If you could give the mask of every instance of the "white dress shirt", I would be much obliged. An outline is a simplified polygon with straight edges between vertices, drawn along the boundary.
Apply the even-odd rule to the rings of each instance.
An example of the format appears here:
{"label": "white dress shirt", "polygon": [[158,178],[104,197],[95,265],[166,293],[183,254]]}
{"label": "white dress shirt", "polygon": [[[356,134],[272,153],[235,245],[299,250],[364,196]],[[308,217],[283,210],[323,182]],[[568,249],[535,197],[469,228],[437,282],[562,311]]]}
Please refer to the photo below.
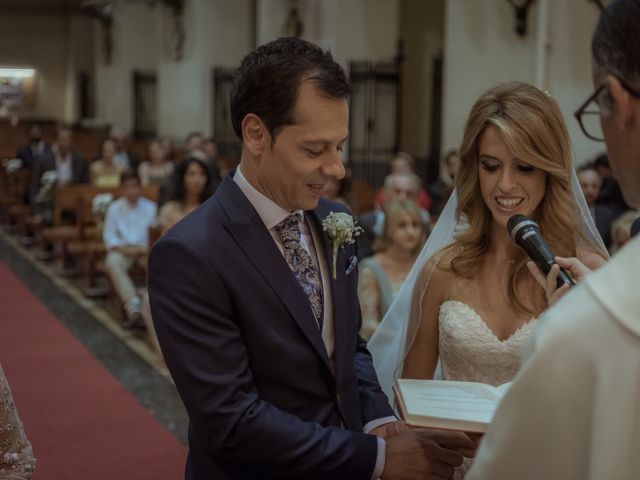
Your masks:
{"label": "white dress shirt", "polygon": [[148,232],[150,227],[155,224],[156,219],[157,207],[155,203],[144,197],[140,197],[135,205],[131,205],[123,196],[110,203],[106,215],[103,234],[103,240],[107,250],[111,249],[118,246],[133,245],[143,247],[148,247]]}
{"label": "white dress shirt", "polygon": [[[233,179],[242,192],[253,206],[271,235],[279,250],[284,258],[284,247],[275,227],[292,213],[296,213],[300,218],[301,238],[300,244],[310,255],[312,261],[320,273],[323,290],[323,325],[322,338],[332,365],[334,365],[334,350],[335,342],[334,329],[333,306],[328,265],[322,248],[316,248],[316,245],[321,245],[319,234],[311,225],[303,211],[290,212],[280,206],[260,192],[248,182],[241,172],[241,167],[237,167]],[[376,464],[373,472],[372,479],[378,479],[384,470],[385,450],[385,443],[383,439],[378,437],[378,450]],[[381,425],[395,421],[396,417],[384,417],[370,422],[365,425],[363,431],[367,433]]]}
{"label": "white dress shirt", "polygon": [[57,175],[57,183],[60,185],[65,185],[71,183],[73,179],[72,162],[72,157],[70,152],[64,157],[61,156],[58,150],[54,147],[54,153],[55,163]]}

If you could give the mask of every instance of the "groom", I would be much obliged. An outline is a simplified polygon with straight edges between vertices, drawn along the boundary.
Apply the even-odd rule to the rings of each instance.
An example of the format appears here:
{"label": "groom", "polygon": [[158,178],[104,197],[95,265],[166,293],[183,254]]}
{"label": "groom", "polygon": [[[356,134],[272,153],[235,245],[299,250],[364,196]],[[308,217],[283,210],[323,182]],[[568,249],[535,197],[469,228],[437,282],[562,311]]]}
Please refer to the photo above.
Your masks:
{"label": "groom", "polygon": [[226,177],[214,196],[156,242],[149,258],[149,281],[152,312],[162,350],[190,418],[189,445],[186,478],[194,480],[292,478],[370,479],[379,478],[449,478],[463,457],[457,452],[474,446],[464,434],[407,430],[395,417],[379,385],[364,341],[359,335],[360,311],[356,294],[356,248],[346,244],[337,255],[335,276],[332,272],[331,241],[323,231],[323,219],[344,207],[319,198],[329,178],[341,179],[345,174],[340,155],[348,136],[348,84],[343,70],[326,51],[299,39],[283,38],[262,46],[245,58],[236,74],[230,103],[233,128],[242,142],[241,166]]}

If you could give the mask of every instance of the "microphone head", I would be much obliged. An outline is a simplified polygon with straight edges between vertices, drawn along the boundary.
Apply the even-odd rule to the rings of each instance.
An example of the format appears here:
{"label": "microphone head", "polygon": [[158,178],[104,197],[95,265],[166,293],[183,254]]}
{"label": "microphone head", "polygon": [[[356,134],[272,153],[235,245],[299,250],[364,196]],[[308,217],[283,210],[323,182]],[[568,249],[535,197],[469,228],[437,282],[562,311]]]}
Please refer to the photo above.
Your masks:
{"label": "microphone head", "polygon": [[519,245],[519,240],[522,238],[523,234],[534,229],[538,230],[539,228],[537,223],[526,216],[521,214],[517,214],[510,217],[507,223],[507,229],[510,235],[513,242]]}

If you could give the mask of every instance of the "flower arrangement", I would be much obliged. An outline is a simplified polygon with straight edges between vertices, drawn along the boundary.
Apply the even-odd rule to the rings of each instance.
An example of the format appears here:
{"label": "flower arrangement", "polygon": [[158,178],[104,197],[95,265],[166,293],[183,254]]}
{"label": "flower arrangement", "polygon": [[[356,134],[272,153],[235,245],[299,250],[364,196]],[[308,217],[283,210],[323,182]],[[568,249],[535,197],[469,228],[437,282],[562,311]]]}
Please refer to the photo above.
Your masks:
{"label": "flower arrangement", "polygon": [[332,270],[333,280],[337,275],[336,270],[337,256],[339,248],[345,244],[354,244],[355,238],[363,232],[362,228],[356,225],[352,216],[343,212],[335,213],[331,211],[328,216],[323,219],[322,224],[323,229],[327,234],[331,240],[332,252]]}
{"label": "flower arrangement", "polygon": [[109,193],[103,193],[95,196],[92,200],[92,213],[94,214],[99,230],[102,230],[104,223],[104,219],[109,205],[113,200],[113,194]]}
{"label": "flower arrangement", "polygon": [[50,170],[43,173],[40,182],[40,188],[37,194],[35,199],[37,203],[43,203],[52,201],[51,195],[52,196],[53,187],[56,183],[58,179],[57,171],[53,170]]}
{"label": "flower arrangement", "polygon": [[113,195],[110,193],[103,193],[95,196],[92,200],[92,212],[97,215],[102,215],[104,216],[109,205],[113,200]]}
{"label": "flower arrangement", "polygon": [[4,159],[3,164],[5,168],[8,175],[12,175],[19,170],[22,166],[22,160],[18,158],[15,158],[11,159]]}

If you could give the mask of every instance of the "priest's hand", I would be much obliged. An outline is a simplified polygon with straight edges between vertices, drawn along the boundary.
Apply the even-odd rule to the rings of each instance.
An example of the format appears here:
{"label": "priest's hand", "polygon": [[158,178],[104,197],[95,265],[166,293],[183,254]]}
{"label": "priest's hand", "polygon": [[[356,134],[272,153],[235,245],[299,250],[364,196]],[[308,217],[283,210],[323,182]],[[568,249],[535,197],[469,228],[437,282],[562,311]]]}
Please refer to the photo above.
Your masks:
{"label": "priest's hand", "polygon": [[556,281],[561,267],[566,270],[569,275],[578,283],[588,274],[592,271],[582,263],[579,259],[574,257],[570,258],[556,257],[554,259],[556,263],[552,267],[546,278],[533,261],[528,261],[527,266],[537,282],[544,289],[549,307],[559,300],[571,287],[565,284],[558,289]]}

